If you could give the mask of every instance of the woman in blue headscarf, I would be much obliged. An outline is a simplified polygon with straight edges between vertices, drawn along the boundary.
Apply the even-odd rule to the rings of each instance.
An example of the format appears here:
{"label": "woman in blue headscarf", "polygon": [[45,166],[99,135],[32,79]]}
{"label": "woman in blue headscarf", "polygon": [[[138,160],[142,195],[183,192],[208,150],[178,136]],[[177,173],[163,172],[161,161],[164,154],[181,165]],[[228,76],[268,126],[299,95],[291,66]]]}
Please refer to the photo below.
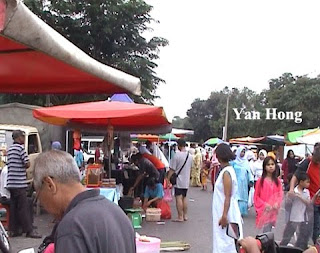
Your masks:
{"label": "woman in blue headscarf", "polygon": [[251,172],[249,163],[246,156],[246,148],[243,146],[241,146],[237,148],[236,154],[236,158],[232,163],[232,165],[235,171],[238,183],[238,202],[241,214],[241,215],[246,216],[248,213],[248,203],[249,191],[249,187],[253,185],[253,180],[254,182],[253,176]]}

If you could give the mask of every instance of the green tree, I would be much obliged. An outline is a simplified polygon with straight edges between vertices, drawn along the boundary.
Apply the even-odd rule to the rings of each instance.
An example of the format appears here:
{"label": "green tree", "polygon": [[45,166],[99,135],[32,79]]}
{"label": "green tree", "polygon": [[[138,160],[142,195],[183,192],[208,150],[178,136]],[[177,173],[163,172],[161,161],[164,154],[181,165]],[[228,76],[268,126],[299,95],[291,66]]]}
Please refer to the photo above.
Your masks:
{"label": "green tree", "polygon": [[265,125],[268,133],[282,133],[301,129],[314,128],[320,126],[320,117],[319,113],[320,103],[320,81],[319,77],[315,78],[310,78],[306,76],[298,76],[294,77],[289,73],[285,73],[277,79],[272,79],[269,84],[271,89],[266,90],[262,93],[265,99],[265,108],[277,108],[277,111],[292,112],[302,111],[302,123],[297,123],[292,120],[278,120],[276,121],[268,120]]}
{"label": "green tree", "polygon": [[212,113],[210,108],[207,104],[206,100],[195,99],[193,103],[192,102],[191,107],[192,108],[187,111],[187,116],[189,117],[189,121],[192,125],[192,129],[194,130],[194,135],[190,137],[192,141],[196,141],[203,142],[207,140],[212,134],[212,130],[210,124],[212,116]]}
{"label": "green tree", "polygon": [[222,134],[225,123],[225,118],[227,99],[229,95],[229,107],[228,114],[229,112],[228,123],[228,138],[239,136],[255,134],[257,130],[254,125],[254,121],[244,120],[236,120],[235,114],[232,108],[238,108],[236,109],[244,108],[249,111],[259,107],[258,98],[258,94],[247,88],[246,87],[241,90],[234,88],[230,90],[227,86],[223,90],[212,92],[209,98],[205,100],[196,99],[192,104],[191,108],[187,113],[195,133],[194,137],[195,141],[203,142],[204,141],[211,137],[217,137],[222,138]]}
{"label": "green tree", "polygon": [[178,116],[175,116],[172,121],[172,127],[182,129],[192,129],[192,124],[191,124],[189,119],[188,117],[182,118]]}
{"label": "green tree", "polygon": [[[269,89],[264,90],[258,94],[251,90],[245,87],[241,89],[234,88],[230,89],[226,87],[220,91],[214,91],[207,100],[196,99],[192,104],[191,108],[187,113],[191,125],[195,132],[194,140],[200,142],[211,137],[222,137],[222,129],[225,123],[226,99],[229,95],[229,111],[228,138],[241,137],[250,135],[255,137],[276,134],[284,135],[286,132],[302,129],[314,128],[320,126],[320,116],[319,112],[320,104],[320,77],[314,78],[310,78],[306,76],[294,76],[289,73],[285,73],[278,78],[271,79],[269,83]],[[302,122],[299,123],[294,120],[266,120],[266,108],[275,108],[279,111],[288,112],[302,112]],[[232,108],[243,109],[248,112],[256,111],[261,113],[260,120],[250,120],[246,119],[242,116],[238,121]]]}
{"label": "green tree", "polygon": [[[76,1],[72,0],[59,1],[25,0],[25,4],[37,15],[56,30],[88,54],[99,61],[109,65],[140,78],[142,86],[142,97],[134,96],[135,101],[151,103],[156,97],[155,92],[160,83],[164,83],[164,80],[157,76],[155,70],[157,66],[156,61],[159,57],[159,49],[169,43],[166,39],[159,37],[154,37],[148,40],[144,37],[144,32],[150,30],[149,24],[157,21],[152,18],[150,14],[152,7],[142,0],[95,0],[91,1],[80,0]],[[57,104],[87,100],[100,99],[104,99],[108,94],[101,95],[81,96],[53,96],[52,101]],[[7,96],[2,97],[2,101],[14,100],[17,96]],[[45,100],[40,98],[35,101],[42,103]],[[33,100],[25,95],[26,101]],[[19,99],[23,102],[23,97]]]}

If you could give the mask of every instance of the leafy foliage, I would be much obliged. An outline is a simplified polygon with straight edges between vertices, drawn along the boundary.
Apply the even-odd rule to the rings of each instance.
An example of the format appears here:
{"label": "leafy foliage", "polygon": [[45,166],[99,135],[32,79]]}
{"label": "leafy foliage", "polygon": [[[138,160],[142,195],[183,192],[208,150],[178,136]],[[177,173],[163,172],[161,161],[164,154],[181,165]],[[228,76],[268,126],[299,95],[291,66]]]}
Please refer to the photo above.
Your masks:
{"label": "leafy foliage", "polygon": [[[225,123],[225,116],[227,99],[228,95],[229,97],[228,138],[248,136],[261,136],[275,134],[283,134],[287,132],[302,129],[314,128],[320,126],[320,78],[311,78],[304,76],[295,77],[289,73],[285,73],[278,78],[269,80],[269,89],[264,90],[259,94],[245,87],[240,90],[236,88],[232,88],[231,90],[227,87],[220,91],[213,91],[207,100],[195,99],[187,113],[187,118],[178,120],[175,124],[182,123],[182,127],[185,127],[184,122],[191,124],[195,134],[192,140],[201,142],[206,140],[211,137],[222,137],[222,129]],[[294,120],[266,120],[265,108],[277,108],[277,111],[290,112],[294,112],[301,111],[303,121],[295,124]],[[240,120],[237,120],[233,108],[237,108],[238,112],[242,108],[248,112],[256,111],[260,112],[260,120],[251,120],[247,119],[242,115]]]}
{"label": "leafy foliage", "polygon": [[184,129],[182,128],[187,129],[191,129],[192,127],[192,125],[189,119],[189,118],[185,117],[187,118],[182,118],[178,116],[175,116],[172,121],[172,127],[175,128]]}

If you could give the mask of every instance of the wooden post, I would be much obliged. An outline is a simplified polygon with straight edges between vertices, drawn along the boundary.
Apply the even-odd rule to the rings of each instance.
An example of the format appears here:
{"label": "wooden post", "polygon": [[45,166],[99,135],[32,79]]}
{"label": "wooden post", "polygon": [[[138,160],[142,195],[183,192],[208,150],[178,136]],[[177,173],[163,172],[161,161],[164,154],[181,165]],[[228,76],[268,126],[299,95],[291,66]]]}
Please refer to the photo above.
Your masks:
{"label": "wooden post", "polygon": [[228,93],[227,101],[226,110],[225,125],[223,135],[223,141],[227,141],[227,134],[228,122],[228,118],[229,102],[229,95]]}

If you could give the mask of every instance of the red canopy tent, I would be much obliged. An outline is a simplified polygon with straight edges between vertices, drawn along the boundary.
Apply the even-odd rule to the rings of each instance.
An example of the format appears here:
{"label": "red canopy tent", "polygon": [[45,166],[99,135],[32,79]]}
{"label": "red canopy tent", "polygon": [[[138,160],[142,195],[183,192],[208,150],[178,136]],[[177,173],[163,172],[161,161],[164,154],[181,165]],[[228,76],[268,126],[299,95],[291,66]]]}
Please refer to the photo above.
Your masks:
{"label": "red canopy tent", "polygon": [[[105,132],[108,132],[108,139],[114,139],[109,137],[109,136],[113,135],[113,131],[148,132],[166,133],[171,131],[171,126],[166,117],[163,108],[149,105],[131,103],[112,101],[102,101],[98,102],[93,102],[58,106],[36,109],[33,112],[33,116],[38,119],[47,123],[58,125],[64,125],[73,128],[77,128],[91,130],[101,130]],[[108,145],[109,163],[109,178],[111,175],[111,144]]]}
{"label": "red canopy tent", "polygon": [[101,63],[95,60],[86,54],[53,29],[46,24],[34,14],[19,0],[0,0],[0,89],[1,93],[63,94],[72,93],[84,94],[93,93],[113,93],[127,91],[139,95],[140,93],[140,83],[139,79]]}
{"label": "red canopy tent", "polygon": [[102,101],[94,102],[74,104],[35,109],[33,112],[34,117],[44,122],[56,125],[62,125],[77,128],[93,130],[101,130],[105,131],[110,124],[114,129],[114,131],[128,131],[138,133],[166,133],[171,131],[171,126],[166,117],[163,108],[149,105],[132,103]]}

